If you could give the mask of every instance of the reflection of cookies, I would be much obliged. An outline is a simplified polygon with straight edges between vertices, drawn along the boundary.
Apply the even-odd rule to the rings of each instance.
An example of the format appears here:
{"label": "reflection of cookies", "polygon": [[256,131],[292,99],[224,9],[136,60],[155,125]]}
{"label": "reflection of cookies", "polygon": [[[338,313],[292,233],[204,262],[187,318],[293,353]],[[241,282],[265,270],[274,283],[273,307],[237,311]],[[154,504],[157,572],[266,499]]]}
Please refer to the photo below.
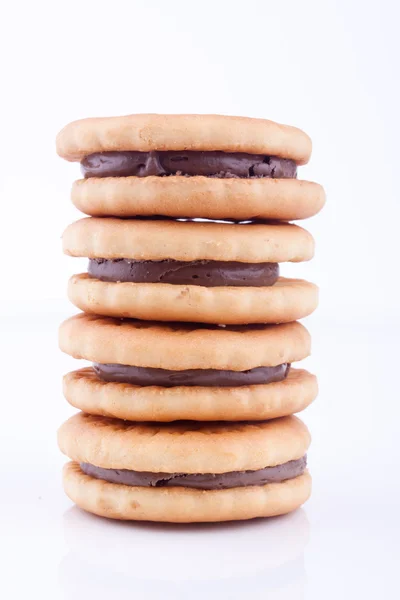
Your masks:
{"label": "reflection of cookies", "polygon": [[173,387],[139,386],[123,383],[109,382],[99,379],[90,367],[67,374],[64,378],[64,395],[73,406],[90,414],[112,417],[134,421],[155,421],[196,420],[203,421],[224,420],[228,421],[272,419],[301,411],[313,401],[317,394],[317,378],[304,370],[291,369],[287,378],[282,381],[267,384],[238,387],[191,387],[179,386]]}
{"label": "reflection of cookies", "polygon": [[149,260],[154,261],[169,259],[188,262],[200,260],[245,262],[249,263],[278,262],[298,262],[311,259],[314,253],[314,241],[310,233],[297,225],[289,224],[231,224],[188,222],[86,218],[75,222],[66,229],[63,235],[63,250],[68,255],[92,258]]}
{"label": "reflection of cookies", "polygon": [[[208,474],[209,479],[221,477],[249,478],[270,467],[279,466],[284,472],[303,459],[311,439],[305,425],[295,417],[286,417],[261,423],[214,423],[207,425],[195,422],[149,425],[91,416],[79,413],[63,424],[58,433],[59,449],[76,462],[68,463],[64,470],[64,486],[71,499],[83,508],[100,515],[120,519],[153,520],[180,522],[217,521],[253,518],[259,516],[271,516],[286,513],[301,505],[310,496],[311,480],[307,471],[295,471],[302,474],[263,485],[226,484],[224,489],[202,488],[190,482],[182,487],[153,487],[149,483],[123,485],[106,481],[109,471],[116,477],[131,472],[137,477],[143,472],[143,477],[166,475],[166,480],[191,474]],[[78,463],[83,463],[82,468],[102,473],[93,477],[84,474]]]}
{"label": "reflection of cookies", "polygon": [[[204,600],[204,598],[229,598],[229,600],[243,600],[251,589],[252,600],[265,600],[266,594],[276,600],[286,600],[291,597],[300,600],[305,598],[306,573],[303,556],[273,569],[263,565],[258,571],[255,567],[250,575],[241,575],[246,568],[244,564],[238,572],[233,566],[221,568],[221,556],[226,556],[226,550],[215,559],[220,570],[220,575],[211,578],[208,571],[197,569],[192,577],[187,574],[190,558],[186,553],[183,572],[182,563],[174,568],[167,582],[159,576],[159,561],[155,563],[154,550],[151,560],[153,567],[153,576],[149,577],[141,571],[137,560],[131,556],[131,568],[126,571],[110,565],[110,558],[114,555],[117,544],[105,552],[109,562],[103,567],[98,554],[94,556],[86,556],[82,554],[68,553],[59,564],[59,582],[67,599],[75,598],[77,588],[83,597],[95,596],[97,600],[107,600],[111,597],[117,598],[126,596],[127,590],[135,589],[135,596],[143,600],[164,600],[168,598],[190,598],[190,600]],[[137,537],[137,526],[151,527],[153,523],[131,522],[130,526],[135,528],[134,537],[137,546],[141,544]],[[186,525],[174,525],[163,523],[160,527],[174,527],[178,530],[186,531],[190,526]],[[255,521],[242,521],[224,524],[231,529],[235,524],[244,526]],[[212,524],[192,525],[198,529],[215,526]],[[120,528],[129,528],[126,522],[114,522]],[[86,535],[88,515],[81,512],[85,521],[84,529]],[[240,554],[243,563],[249,562],[245,553]],[[170,537],[163,531],[159,531],[159,537]],[[194,567],[198,564],[198,556],[193,556]],[[238,555],[237,541],[232,543]],[[175,546],[168,551],[176,555]],[[104,525],[104,518],[96,520]],[[157,568],[157,580],[153,577]],[[256,527],[262,524],[257,520]],[[227,570],[233,574],[228,577]],[[166,584],[169,590],[166,596]],[[159,545],[156,541],[157,554]],[[188,544],[183,542],[184,547]],[[163,558],[165,565],[165,554]]]}
{"label": "reflection of cookies", "polygon": [[186,150],[240,152],[255,154],[259,153],[294,159],[299,165],[307,162],[311,153],[311,141],[307,134],[297,128],[262,119],[214,115],[177,115],[140,114],[117,117],[83,119],[70,123],[58,134],[56,143],[58,154],[69,161],[77,161],[92,153],[108,151],[131,150],[146,152],[156,150]]}
{"label": "reflection of cookies", "polygon": [[238,178],[224,179],[197,176],[189,177],[172,176],[166,177],[149,176],[143,177],[123,177],[93,178],[77,180],[73,185],[71,195],[73,203],[82,212],[92,216],[125,217],[162,215],[172,217],[245,220],[257,218],[291,220],[302,219],[315,215],[325,203],[325,194],[322,186],[316,183],[294,179],[242,179]]}
{"label": "reflection of cookies", "polygon": [[[310,526],[303,508],[288,515],[265,520],[219,524],[175,526],[171,524],[133,523],[129,525],[115,521],[106,521],[87,514],[75,507],[71,507],[63,514],[63,532],[68,549],[75,559],[85,561],[86,568],[72,571],[86,573],[90,564],[100,572],[109,573],[113,582],[117,581],[116,574],[153,583],[155,570],[161,585],[169,585],[176,581],[182,586],[187,583],[187,594],[181,597],[191,598],[200,585],[204,593],[219,584],[231,588],[242,579],[243,584],[257,581],[265,596],[265,587],[271,580],[276,582],[275,573],[281,575],[280,584],[292,582],[298,571],[291,568],[302,558],[310,537]],[[110,553],[110,539],[116,541]],[[221,598],[227,597],[221,588]],[[156,545],[158,553],[153,553]],[[89,578],[92,585],[95,579]],[[244,584],[240,589],[244,593]],[[85,536],[81,535],[85,528]]]}
{"label": "reflection of cookies", "polygon": [[229,327],[202,326],[194,324],[176,323],[168,324],[105,318],[84,314],[79,314],[65,321],[61,326],[59,332],[60,349],[75,357],[105,364],[109,363],[175,370],[196,369],[216,369],[242,371],[262,366],[273,366],[301,360],[309,355],[311,342],[309,334],[305,327],[297,322],[279,325],[264,325]]}

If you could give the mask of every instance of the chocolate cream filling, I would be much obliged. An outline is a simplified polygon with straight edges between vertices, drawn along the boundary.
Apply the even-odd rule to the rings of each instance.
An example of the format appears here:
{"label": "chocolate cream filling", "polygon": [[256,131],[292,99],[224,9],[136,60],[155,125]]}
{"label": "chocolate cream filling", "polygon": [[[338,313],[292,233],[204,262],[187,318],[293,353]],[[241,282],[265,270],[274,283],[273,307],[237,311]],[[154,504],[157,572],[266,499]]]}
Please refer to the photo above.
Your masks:
{"label": "chocolate cream filling", "polygon": [[128,151],[111,152],[94,153],[85,157],[81,163],[81,169],[85,178],[96,177],[119,177],[134,176],[138,177],[178,175],[191,176],[201,176],[225,178],[297,178],[297,166],[293,160],[257,154],[237,153],[230,153],[219,151],[154,151],[150,152]]}
{"label": "chocolate cream filling", "polygon": [[232,387],[267,384],[284,380],[287,376],[290,368],[290,364],[282,364],[277,366],[259,367],[245,371],[237,371],[210,369],[195,369],[178,371],[114,364],[104,364],[94,363],[93,368],[98,377],[104,381],[111,382],[127,383],[139,386],[159,386],[163,387],[186,386],[207,386]]}
{"label": "chocolate cream filling", "polygon": [[127,259],[109,259],[98,258],[89,260],[88,273],[92,276],[103,281],[115,282],[160,283],[183,285],[195,285],[208,287],[229,286],[250,286],[257,287],[272,286],[277,280],[279,276],[279,263],[247,263],[224,261],[200,260],[188,262],[177,261],[169,259],[157,261],[139,261]]}
{"label": "chocolate cream filling", "polygon": [[183,487],[204,490],[214,490],[248,486],[259,486],[271,483],[280,482],[297,477],[303,473],[307,465],[306,455],[299,459],[290,461],[283,464],[254,471],[237,471],[219,474],[194,474],[141,472],[123,469],[108,469],[99,467],[86,463],[80,463],[81,470],[89,476],[116,484],[145,487]]}

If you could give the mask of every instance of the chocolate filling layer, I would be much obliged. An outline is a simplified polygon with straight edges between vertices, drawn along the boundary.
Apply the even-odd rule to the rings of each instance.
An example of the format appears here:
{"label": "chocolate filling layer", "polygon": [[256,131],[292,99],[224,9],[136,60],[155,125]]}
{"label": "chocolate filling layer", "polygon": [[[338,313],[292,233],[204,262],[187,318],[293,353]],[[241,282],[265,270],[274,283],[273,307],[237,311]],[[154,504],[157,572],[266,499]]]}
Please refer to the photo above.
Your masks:
{"label": "chocolate filling layer", "polygon": [[192,176],[203,176],[225,178],[296,178],[297,172],[296,164],[293,160],[257,154],[237,153],[229,153],[218,151],[155,151],[149,152],[127,151],[94,153],[84,158],[81,163],[81,169],[85,178],[96,177],[114,177],[137,176],[137,177],[179,175]]}
{"label": "chocolate filling layer", "polygon": [[249,263],[202,260],[187,262],[177,261],[169,259],[158,261],[138,261],[127,259],[99,259],[89,259],[88,270],[89,274],[103,281],[118,282],[153,283],[162,283],[182,285],[195,285],[208,287],[231,286],[246,286],[261,287],[274,285],[279,276],[279,263]]}
{"label": "chocolate filling layer", "polygon": [[297,477],[303,473],[306,467],[306,456],[297,460],[293,460],[283,464],[254,471],[237,471],[219,474],[196,474],[139,472],[124,469],[120,470],[102,468],[86,463],[81,463],[80,467],[85,474],[111,483],[144,487],[184,487],[205,490],[213,490],[249,486],[261,486],[269,483],[280,482]]}
{"label": "chocolate filling layer", "polygon": [[244,371],[217,370],[211,369],[197,369],[178,371],[114,364],[104,364],[94,363],[93,368],[98,377],[104,381],[126,383],[141,386],[159,386],[163,387],[186,386],[206,386],[233,387],[264,384],[281,381],[287,377],[291,364],[283,364],[271,367],[260,367]]}

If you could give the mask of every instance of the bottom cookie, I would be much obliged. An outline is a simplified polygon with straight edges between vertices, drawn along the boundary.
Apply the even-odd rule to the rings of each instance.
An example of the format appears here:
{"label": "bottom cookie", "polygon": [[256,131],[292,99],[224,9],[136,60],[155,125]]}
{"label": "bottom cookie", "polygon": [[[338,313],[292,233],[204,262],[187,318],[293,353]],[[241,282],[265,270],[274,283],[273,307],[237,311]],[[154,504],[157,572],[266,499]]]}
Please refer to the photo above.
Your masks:
{"label": "bottom cookie", "polygon": [[77,462],[69,462],[64,466],[63,479],[65,492],[73,502],[86,511],[105,517],[122,520],[138,520],[183,523],[200,522],[215,522],[248,519],[281,515],[292,511],[299,507],[309,498],[311,491],[311,478],[308,471],[297,477],[278,483],[271,483],[261,486],[253,486],[207,491],[188,488],[136,487],[111,483],[85,475]]}

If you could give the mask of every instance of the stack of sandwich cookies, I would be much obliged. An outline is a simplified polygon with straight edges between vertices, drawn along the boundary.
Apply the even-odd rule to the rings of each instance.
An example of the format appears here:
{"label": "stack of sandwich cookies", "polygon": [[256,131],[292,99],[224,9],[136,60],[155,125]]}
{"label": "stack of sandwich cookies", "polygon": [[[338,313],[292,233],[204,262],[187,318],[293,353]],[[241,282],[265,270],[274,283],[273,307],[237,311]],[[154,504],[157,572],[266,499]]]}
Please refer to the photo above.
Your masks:
{"label": "stack of sandwich cookies", "polygon": [[92,365],[64,376],[64,394],[72,406],[83,410],[60,428],[59,447],[73,461],[65,469],[64,486],[71,499],[86,510],[114,518],[184,522],[241,519],[285,513],[304,503],[311,490],[305,455],[309,442],[309,432],[299,420],[289,416],[306,408],[317,395],[316,377],[290,365],[310,355],[310,336],[297,321],[317,308],[317,286],[302,280],[279,277],[279,263],[307,261],[313,257],[314,242],[308,231],[284,221],[313,216],[324,204],[324,191],[317,183],[297,181],[297,165],[307,162],[312,147],[308,136],[299,130],[268,121],[232,117],[177,115],[135,115],[127,117],[78,121],[66,127],[57,138],[57,150],[64,158],[81,162],[84,178],[73,185],[72,198],[77,207],[90,216],[69,226],[63,236],[64,252],[89,259],[88,272],[71,278],[68,291],[71,301],[85,312],[66,321],[60,328],[60,348],[70,355],[92,361]]}

